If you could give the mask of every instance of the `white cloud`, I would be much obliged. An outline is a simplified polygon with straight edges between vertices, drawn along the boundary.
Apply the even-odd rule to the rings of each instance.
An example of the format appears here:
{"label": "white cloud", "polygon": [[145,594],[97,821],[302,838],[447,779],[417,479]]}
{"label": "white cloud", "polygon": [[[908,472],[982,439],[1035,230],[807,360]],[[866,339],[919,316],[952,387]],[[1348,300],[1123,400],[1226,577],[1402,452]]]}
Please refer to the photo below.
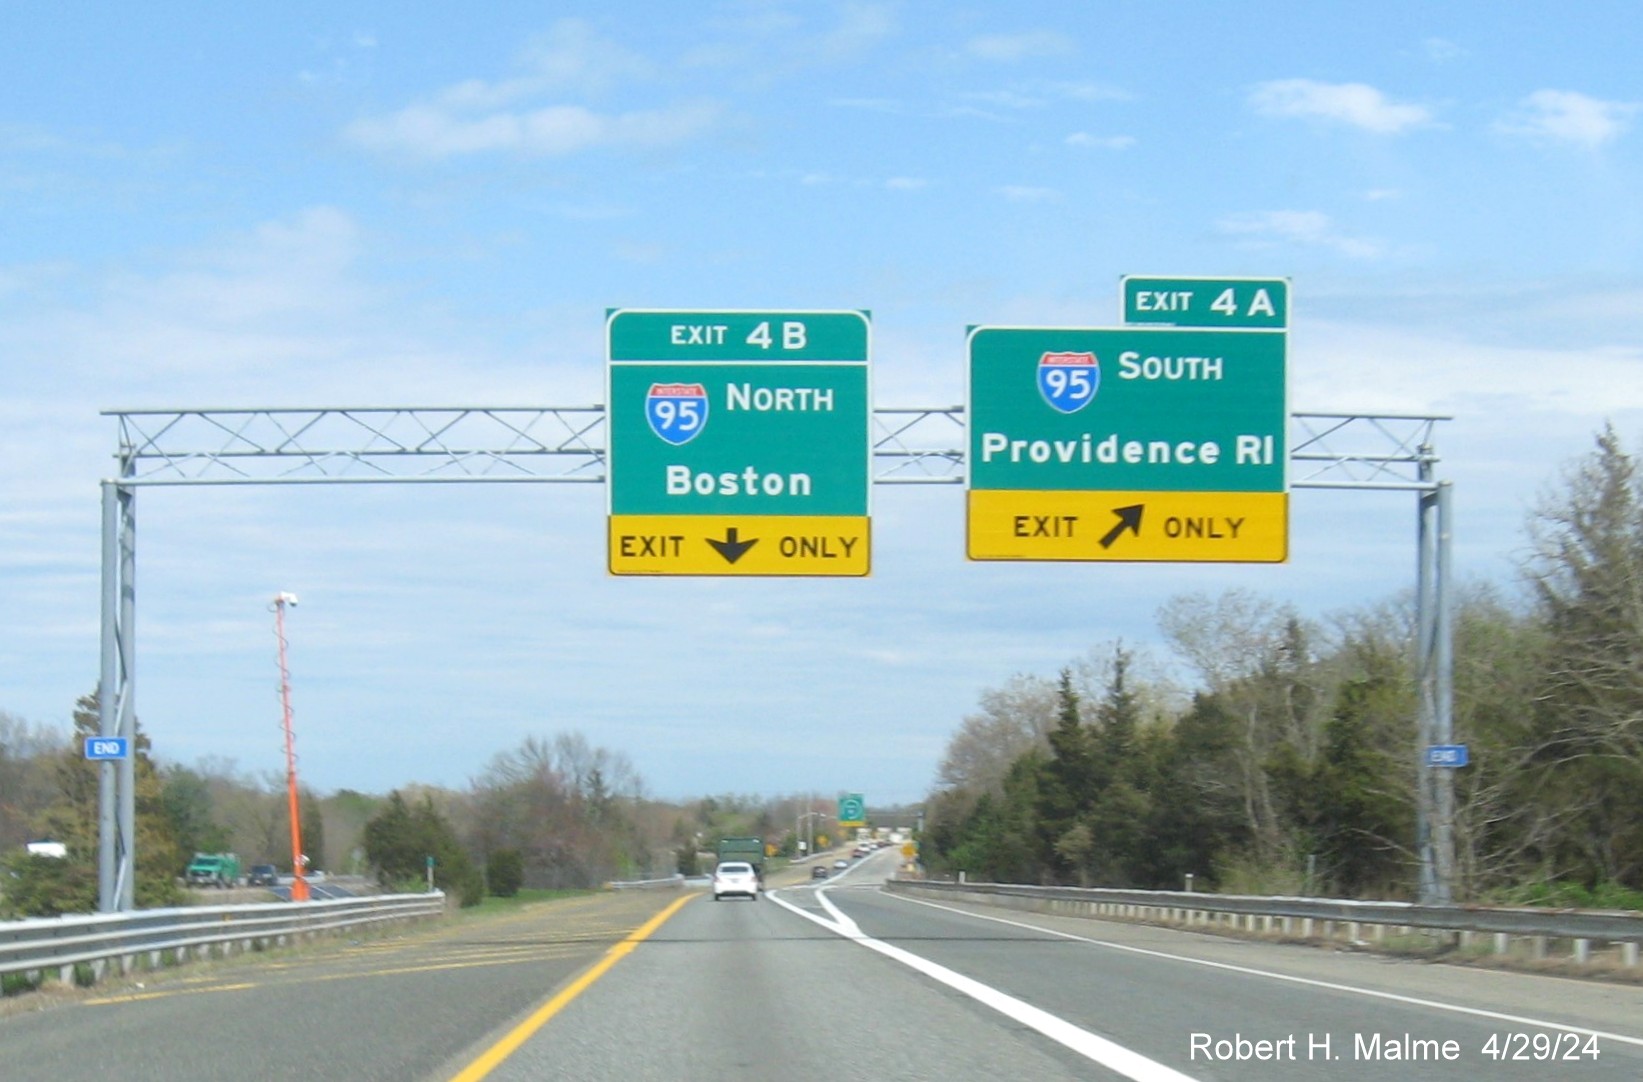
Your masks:
{"label": "white cloud", "polygon": [[1371,240],[1346,236],[1337,231],[1329,217],[1321,212],[1313,211],[1279,210],[1232,215],[1220,220],[1216,225],[1219,232],[1258,243],[1285,243],[1329,249],[1354,258],[1373,258],[1381,253],[1383,246]]}
{"label": "white cloud", "polygon": [[988,106],[993,106],[1015,110],[1041,109],[1047,105],[1047,100],[1041,96],[1012,89],[1005,89],[994,91],[978,91],[961,94],[960,99]]}
{"label": "white cloud", "polygon": [[1625,131],[1632,116],[1643,107],[1636,103],[1603,101],[1572,91],[1541,89],[1526,97],[1515,112],[1495,123],[1495,130],[1505,134],[1550,142],[1569,143],[1592,149],[1614,141]]}
{"label": "white cloud", "polygon": [[1064,141],[1069,146],[1111,150],[1125,150],[1135,145],[1137,141],[1134,137],[1126,135],[1098,137],[1086,132],[1076,132],[1067,136]]}
{"label": "white cloud", "polygon": [[657,265],[670,254],[665,246],[655,242],[631,240],[623,240],[615,243],[612,249],[613,254],[623,262],[641,265]]}
{"label": "white cloud", "polygon": [[648,59],[596,34],[588,24],[579,19],[562,19],[546,33],[530,42],[522,53],[522,61],[530,74],[516,82],[528,83],[534,91],[569,91],[587,94],[601,94],[614,87],[637,81],[647,81],[655,77],[654,67]]}
{"label": "white cloud", "polygon": [[896,36],[899,30],[895,4],[848,2],[839,5],[758,3],[730,5],[731,12],[693,13],[691,18],[706,30],[723,35],[720,41],[688,45],[669,58],[679,70],[710,70],[730,75],[743,86],[763,86],[809,72],[863,64],[880,45]]}
{"label": "white cloud", "polygon": [[472,118],[461,115],[459,110],[431,105],[412,106],[388,117],[357,121],[346,130],[349,138],[372,150],[406,152],[420,157],[439,158],[486,152],[512,152],[538,156],[563,156],[602,146],[645,148],[667,146],[686,141],[711,127],[720,112],[712,103],[688,103],[660,109],[603,115],[580,105],[556,105],[523,112],[500,112]]}
{"label": "white cloud", "polygon": [[1061,96],[1073,100],[1088,102],[1103,102],[1130,101],[1134,97],[1130,93],[1119,88],[1101,84],[1082,82],[1060,82],[1052,85]]}
{"label": "white cloud", "polygon": [[366,30],[357,30],[340,41],[328,35],[315,40],[314,50],[320,66],[299,70],[296,77],[300,82],[313,87],[332,86],[361,81],[368,75],[371,51],[377,48],[378,41],[374,33]]}
{"label": "white cloud", "polygon": [[1011,87],[993,91],[974,91],[959,95],[962,100],[1016,110],[1043,109],[1062,102],[1097,103],[1130,100],[1127,92],[1097,84],[1060,81],[1031,80],[1018,83]]}
{"label": "white cloud", "polygon": [[435,159],[482,153],[512,153],[533,156],[565,156],[598,147],[661,147],[688,140],[714,124],[719,107],[707,102],[678,103],[658,108],[620,112],[601,110],[579,102],[541,101],[550,94],[596,98],[617,88],[654,80],[655,68],[646,58],[596,35],[585,22],[567,18],[523,49],[520,74],[499,80],[469,79],[451,85],[394,113],[358,119],[344,130],[346,138],[368,149]]}
{"label": "white cloud", "polygon": [[[404,401],[508,399],[517,374],[493,369],[461,355],[468,346],[446,344],[443,317],[437,306],[372,284],[360,269],[373,240],[348,213],[318,205],[170,257],[168,268],[156,274],[123,269],[106,276],[84,271],[62,282],[36,303],[24,295],[0,328],[0,354],[18,363],[0,367],[7,397],[35,411],[60,400],[72,403],[80,418],[94,418],[102,407],[360,402],[387,397]],[[554,364],[553,380],[568,367]]]}
{"label": "white cloud", "polygon": [[1008,35],[983,35],[972,38],[964,46],[965,53],[973,58],[993,62],[1014,63],[1034,57],[1064,55],[1072,51],[1073,43],[1066,35],[1051,31],[1040,31]]}
{"label": "white cloud", "polygon": [[884,5],[853,3],[844,6],[837,26],[822,36],[817,43],[817,52],[827,58],[837,61],[854,59],[872,49],[895,33],[897,26],[892,9]]}
{"label": "white cloud", "polygon": [[829,100],[828,104],[835,107],[857,109],[894,115],[909,115],[913,110],[905,103],[896,99],[882,98],[837,98]]}
{"label": "white cloud", "polygon": [[29,264],[21,264],[8,266],[0,265],[0,300],[9,295],[35,291],[70,277],[74,269],[73,265],[65,261],[55,261]]}
{"label": "white cloud", "polygon": [[[1292,398],[1299,409],[1318,410],[1433,412],[1522,419],[1537,414],[1561,414],[1590,429],[1607,416],[1643,410],[1643,381],[1637,377],[1643,358],[1639,349],[1614,347],[1548,349],[1540,346],[1487,346],[1455,335],[1364,324],[1317,321],[1307,334],[1312,360],[1292,366]],[[1558,373],[1579,373],[1579,379],[1558,378]]]}
{"label": "white cloud", "polygon": [[291,317],[315,320],[351,310],[361,297],[351,274],[362,244],[359,227],[349,215],[331,206],[308,208],[285,220],[269,221],[214,248],[185,255],[182,269],[154,278],[122,277],[109,286],[110,314],[130,321],[130,326],[192,326],[195,333],[208,334],[234,327],[236,334],[283,333]]}
{"label": "white cloud", "polygon": [[1398,134],[1406,130],[1431,124],[1433,119],[1430,111],[1425,106],[1393,102],[1377,89],[1362,83],[1330,84],[1304,79],[1268,81],[1258,85],[1249,95],[1249,103],[1259,113],[1266,116],[1311,118],[1338,123],[1379,134]]}
{"label": "white cloud", "polygon": [[929,182],[922,178],[898,176],[889,178],[885,182],[885,187],[891,190],[900,191],[910,191],[921,190],[928,187]]}
{"label": "white cloud", "polygon": [[1060,193],[1056,190],[1051,188],[1020,185],[1006,185],[995,190],[1008,201],[1025,203],[1050,201],[1060,198]]}
{"label": "white cloud", "polygon": [[1428,59],[1437,63],[1442,63],[1454,60],[1468,55],[1468,51],[1455,43],[1441,37],[1430,37],[1422,40],[1420,46],[1422,54]]}

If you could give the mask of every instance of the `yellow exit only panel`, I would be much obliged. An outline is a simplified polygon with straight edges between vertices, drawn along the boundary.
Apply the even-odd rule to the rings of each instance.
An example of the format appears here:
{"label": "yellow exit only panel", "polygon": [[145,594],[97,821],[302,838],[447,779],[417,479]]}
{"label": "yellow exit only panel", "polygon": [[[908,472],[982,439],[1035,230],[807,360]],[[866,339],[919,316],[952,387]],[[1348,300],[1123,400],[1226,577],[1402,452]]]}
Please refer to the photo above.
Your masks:
{"label": "yellow exit only panel", "polygon": [[973,490],[968,493],[967,554],[974,560],[1210,562],[1284,562],[1287,558],[1288,493],[1275,492],[1032,491]]}
{"label": "yellow exit only panel", "polygon": [[773,576],[867,576],[870,568],[870,518],[866,516],[611,515],[608,519],[608,568],[612,575]]}

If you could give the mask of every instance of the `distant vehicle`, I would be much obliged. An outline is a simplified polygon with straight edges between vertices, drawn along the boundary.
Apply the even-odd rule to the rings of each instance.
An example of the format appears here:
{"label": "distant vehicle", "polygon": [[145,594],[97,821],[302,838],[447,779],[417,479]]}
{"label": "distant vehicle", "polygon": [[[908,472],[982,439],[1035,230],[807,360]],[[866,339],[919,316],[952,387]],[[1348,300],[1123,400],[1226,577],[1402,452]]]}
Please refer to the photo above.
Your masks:
{"label": "distant vehicle", "polygon": [[818,865],[812,868],[810,876],[814,879],[826,879],[829,875],[829,869],[825,866]]}
{"label": "distant vehicle", "polygon": [[714,900],[719,901],[728,896],[742,896],[757,902],[761,886],[759,877],[753,865],[744,861],[731,861],[718,864],[712,876],[712,887]]}
{"label": "distant vehicle", "polygon": [[235,886],[240,878],[240,859],[233,853],[214,854],[196,853],[193,860],[186,869],[185,878],[189,886],[213,886],[224,888]]}
{"label": "distant vehicle", "polygon": [[847,869],[850,865],[848,860],[841,858],[834,861],[834,867],[838,869]]}
{"label": "distant vehicle", "polygon": [[866,847],[858,846],[852,851],[851,856],[854,858],[861,858],[867,856],[869,851]]}
{"label": "distant vehicle", "polygon": [[67,844],[54,841],[35,841],[26,843],[26,851],[29,855],[42,856],[59,859],[67,859]]}
{"label": "distant vehicle", "polygon": [[257,864],[251,866],[248,872],[247,881],[247,886],[263,886],[272,887],[278,885],[278,872],[274,864]]}

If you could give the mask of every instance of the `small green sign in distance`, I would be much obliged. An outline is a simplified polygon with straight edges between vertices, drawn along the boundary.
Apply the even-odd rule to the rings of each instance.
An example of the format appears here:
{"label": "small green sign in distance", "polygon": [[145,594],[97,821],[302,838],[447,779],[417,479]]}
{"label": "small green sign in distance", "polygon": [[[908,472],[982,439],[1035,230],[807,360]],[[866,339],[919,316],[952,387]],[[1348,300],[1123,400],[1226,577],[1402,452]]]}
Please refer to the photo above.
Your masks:
{"label": "small green sign in distance", "polygon": [[1127,324],[1148,324],[1177,327],[1276,330],[1287,329],[1289,311],[1289,282],[1285,279],[1244,279],[1142,276],[1130,275],[1121,280],[1123,322]]}

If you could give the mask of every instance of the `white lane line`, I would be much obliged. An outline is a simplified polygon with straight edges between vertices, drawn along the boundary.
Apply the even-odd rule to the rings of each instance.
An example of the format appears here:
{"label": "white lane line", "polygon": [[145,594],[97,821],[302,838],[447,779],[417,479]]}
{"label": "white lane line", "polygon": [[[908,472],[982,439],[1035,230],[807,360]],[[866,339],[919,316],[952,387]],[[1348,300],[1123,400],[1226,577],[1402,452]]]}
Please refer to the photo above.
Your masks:
{"label": "white lane line", "polygon": [[1409,1005],[1554,1030],[1593,1036],[1643,1048],[1643,1038],[1610,1032],[1566,1023],[1550,1021],[1377,990],[1185,956],[1101,940],[998,917],[978,914],[941,904],[887,892],[883,895],[902,901],[1114,950],[1311,987],[1337,991]]}
{"label": "white lane line", "polygon": [[768,895],[769,900],[833,932],[907,966],[991,1008],[1107,1068],[1137,1082],[1195,1082],[1193,1078],[982,983],[905,950],[867,936],[831,902],[824,889],[817,889],[814,895],[833,919],[823,918],[794,905],[772,893]]}

